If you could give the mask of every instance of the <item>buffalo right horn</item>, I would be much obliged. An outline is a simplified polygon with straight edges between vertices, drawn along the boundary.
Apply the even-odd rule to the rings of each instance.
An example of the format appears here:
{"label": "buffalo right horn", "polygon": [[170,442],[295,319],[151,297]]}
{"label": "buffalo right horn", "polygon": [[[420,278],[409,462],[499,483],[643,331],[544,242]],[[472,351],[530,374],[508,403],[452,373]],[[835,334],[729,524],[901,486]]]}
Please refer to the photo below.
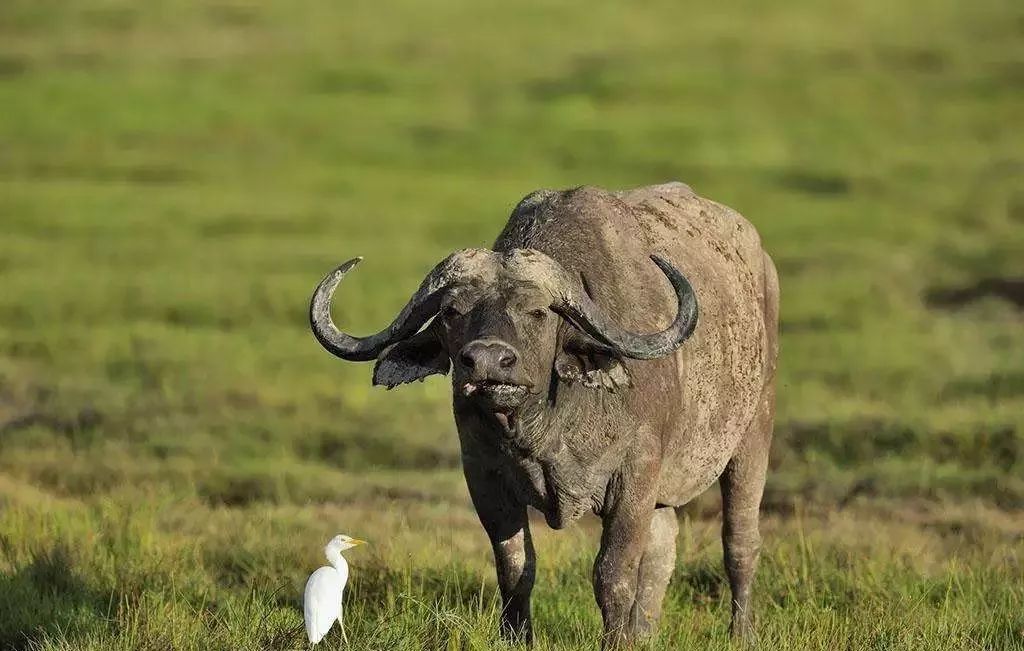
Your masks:
{"label": "buffalo right horn", "polygon": [[330,315],[331,300],[337,287],[346,274],[363,259],[358,257],[346,262],[327,275],[320,283],[313,294],[310,305],[310,324],[314,335],[322,346],[337,357],[351,361],[367,361],[375,359],[390,344],[415,334],[438,310],[446,292],[452,285],[476,273],[481,263],[480,255],[494,255],[490,251],[479,249],[463,249],[452,254],[436,266],[424,279],[419,288],[388,327],[378,333],[364,337],[355,337],[338,330]]}

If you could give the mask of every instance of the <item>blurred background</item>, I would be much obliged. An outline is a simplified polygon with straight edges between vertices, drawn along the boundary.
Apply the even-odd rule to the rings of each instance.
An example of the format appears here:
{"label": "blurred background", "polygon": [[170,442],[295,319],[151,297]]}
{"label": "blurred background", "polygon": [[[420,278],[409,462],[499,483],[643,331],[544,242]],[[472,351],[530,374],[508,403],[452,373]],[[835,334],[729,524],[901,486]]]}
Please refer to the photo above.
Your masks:
{"label": "blurred background", "polygon": [[[2,0],[0,24],[0,648],[299,648],[299,590],[327,538],[340,531],[372,541],[354,565],[351,635],[355,648],[492,648],[495,611],[489,553],[463,487],[447,382],[439,378],[390,392],[370,387],[370,365],[342,363],[321,350],[307,330],[308,297],[323,274],[345,258],[367,257],[338,293],[334,320],[350,332],[374,332],[390,321],[432,265],[455,248],[490,245],[519,198],[537,188],[594,184],[616,189],[677,179],[741,212],[757,226],[781,273],[783,332],[775,445],[764,507],[766,548],[761,574],[763,638],[802,648],[1024,648],[1024,30],[1024,7],[1010,0],[724,2],[687,6],[672,2],[376,2],[193,0]],[[717,544],[717,488],[687,508],[663,644],[725,645],[728,602]],[[587,584],[597,525],[586,522],[558,535],[538,532],[542,572],[535,601],[542,648],[592,648],[599,619]]]}

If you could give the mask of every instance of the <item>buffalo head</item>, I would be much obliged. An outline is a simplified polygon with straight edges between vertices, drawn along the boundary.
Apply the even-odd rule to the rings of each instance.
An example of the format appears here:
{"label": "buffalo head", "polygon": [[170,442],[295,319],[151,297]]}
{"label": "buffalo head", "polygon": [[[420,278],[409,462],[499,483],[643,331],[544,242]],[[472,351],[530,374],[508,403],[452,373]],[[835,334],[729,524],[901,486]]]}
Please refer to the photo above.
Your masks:
{"label": "buffalo head", "polygon": [[496,413],[510,413],[532,396],[547,396],[553,375],[613,390],[629,381],[619,361],[623,357],[648,360],[672,353],[693,331],[697,320],[697,302],[689,282],[674,266],[658,256],[650,256],[670,282],[677,300],[677,314],[671,325],[660,333],[638,334],[622,329],[593,302],[582,280],[573,277],[551,257],[529,248],[498,252],[482,249],[468,249],[454,252],[431,271],[391,324],[379,333],[357,338],[340,331],[330,317],[330,302],[337,285],[362,258],[350,260],[326,276],[313,294],[310,310],[311,329],[322,346],[337,357],[352,361],[377,360],[373,381],[388,388],[452,369],[454,390]]}

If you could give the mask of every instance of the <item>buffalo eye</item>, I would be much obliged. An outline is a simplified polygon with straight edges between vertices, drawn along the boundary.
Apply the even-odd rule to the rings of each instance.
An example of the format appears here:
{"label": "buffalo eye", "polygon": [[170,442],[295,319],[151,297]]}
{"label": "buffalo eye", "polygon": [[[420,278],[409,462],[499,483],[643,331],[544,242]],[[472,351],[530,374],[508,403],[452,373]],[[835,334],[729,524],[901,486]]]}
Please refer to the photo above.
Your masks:
{"label": "buffalo eye", "polygon": [[530,311],[529,314],[530,317],[538,321],[543,320],[547,315],[547,310],[542,308],[538,308]]}
{"label": "buffalo eye", "polygon": [[449,321],[461,316],[461,313],[453,306],[450,305],[443,308],[442,314],[442,318],[447,321]]}

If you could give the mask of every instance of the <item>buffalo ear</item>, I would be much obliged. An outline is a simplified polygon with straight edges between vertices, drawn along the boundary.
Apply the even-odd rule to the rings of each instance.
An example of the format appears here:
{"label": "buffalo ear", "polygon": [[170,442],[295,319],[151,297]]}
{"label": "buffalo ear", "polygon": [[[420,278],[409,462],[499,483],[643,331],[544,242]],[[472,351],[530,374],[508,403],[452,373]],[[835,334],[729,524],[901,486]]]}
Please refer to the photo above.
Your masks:
{"label": "buffalo ear", "polygon": [[447,374],[450,368],[450,363],[447,353],[434,327],[429,327],[411,337],[391,345],[380,354],[374,368],[373,385],[382,385],[390,389],[401,384],[423,379],[434,374]]}
{"label": "buffalo ear", "polygon": [[577,382],[588,388],[603,389],[613,392],[631,386],[631,377],[622,359],[612,351],[588,338],[573,337],[565,345],[556,357],[554,368],[561,381],[568,382]]}

